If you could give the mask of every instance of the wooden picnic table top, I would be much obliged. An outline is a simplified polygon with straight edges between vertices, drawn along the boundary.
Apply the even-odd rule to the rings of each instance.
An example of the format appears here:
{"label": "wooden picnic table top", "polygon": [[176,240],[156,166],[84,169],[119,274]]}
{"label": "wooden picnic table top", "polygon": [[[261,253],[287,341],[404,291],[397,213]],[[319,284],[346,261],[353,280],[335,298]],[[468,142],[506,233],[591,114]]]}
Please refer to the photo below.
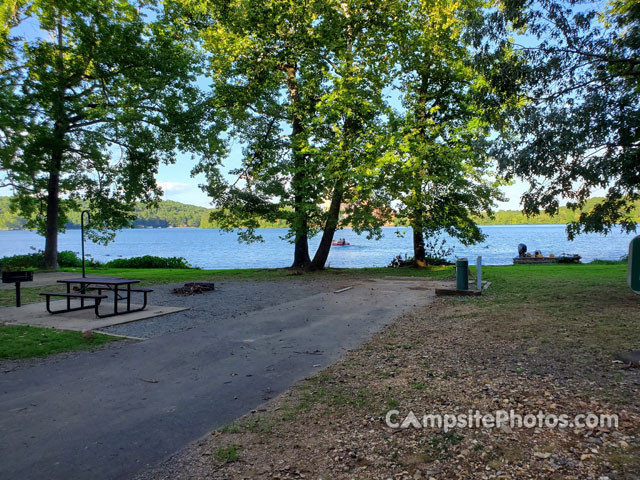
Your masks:
{"label": "wooden picnic table top", "polygon": [[69,284],[76,283],[89,285],[91,284],[114,285],[112,286],[121,285],[128,285],[136,283],[140,283],[140,280],[133,279],[129,279],[113,277],[79,277],[77,278],[65,279],[57,280],[58,283],[64,283]]}

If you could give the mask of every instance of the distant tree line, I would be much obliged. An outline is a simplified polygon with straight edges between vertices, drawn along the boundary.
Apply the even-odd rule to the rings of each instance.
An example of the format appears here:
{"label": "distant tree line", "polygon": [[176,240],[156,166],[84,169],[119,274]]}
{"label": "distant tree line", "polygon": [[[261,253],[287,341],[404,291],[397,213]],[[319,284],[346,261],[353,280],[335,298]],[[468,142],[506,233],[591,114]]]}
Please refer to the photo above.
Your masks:
{"label": "distant tree line", "polygon": [[[157,207],[153,208],[147,207],[143,204],[136,204],[135,209],[136,218],[131,222],[130,226],[136,228],[152,227],[157,228],[220,228],[218,222],[211,219],[212,209],[167,200],[158,202]],[[552,216],[542,212],[538,215],[528,216],[518,210],[507,210],[497,211],[491,218],[486,216],[473,218],[478,225],[522,225],[545,224],[569,224],[577,219],[582,212],[572,210],[566,207],[560,207],[557,215]],[[26,224],[26,220],[11,212],[8,197],[0,197],[0,230],[23,229]],[[270,222],[264,221],[260,222],[260,228],[286,228],[286,221],[283,219]],[[80,228],[80,212],[71,212],[66,228]],[[599,197],[590,199],[586,202],[584,211],[588,212],[601,203],[604,199]],[[636,201],[632,216],[636,222],[640,222],[640,201]],[[403,218],[396,218],[387,224],[395,226],[410,226]]]}
{"label": "distant tree line", "polygon": [[[140,228],[148,227],[173,228],[219,228],[217,222],[210,219],[212,209],[167,200],[158,202],[157,207],[148,207],[141,203],[137,203],[134,208],[135,219],[130,222],[129,227]],[[0,197],[0,230],[22,229],[26,227],[27,220],[10,211],[10,197]],[[80,228],[80,211],[71,211],[68,216],[67,229]],[[260,223],[260,228],[279,227],[286,227],[285,221],[265,222]]]}
{"label": "distant tree line", "polygon": [[[600,197],[587,200],[582,210],[574,210],[565,206],[558,208],[557,214],[551,215],[543,211],[536,215],[527,216],[523,211],[511,210],[504,210],[496,212],[492,218],[488,217],[477,217],[476,220],[480,225],[520,225],[543,224],[564,224],[568,225],[579,220],[581,214],[591,212],[596,207],[602,204],[605,199]],[[640,222],[640,200],[633,203],[634,207],[630,216],[635,222]]]}

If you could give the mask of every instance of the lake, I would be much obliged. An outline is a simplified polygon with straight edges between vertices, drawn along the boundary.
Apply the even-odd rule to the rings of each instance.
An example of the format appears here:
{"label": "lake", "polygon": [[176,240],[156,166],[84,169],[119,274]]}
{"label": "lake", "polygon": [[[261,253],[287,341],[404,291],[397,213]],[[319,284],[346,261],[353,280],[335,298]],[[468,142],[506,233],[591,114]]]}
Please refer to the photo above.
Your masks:
{"label": "lake", "polygon": [[[215,229],[176,228],[172,229],[130,229],[119,232],[115,240],[106,247],[87,241],[86,253],[96,260],[107,261],[115,258],[148,255],[185,257],[192,265],[209,269],[253,268],[286,267],[292,263],[293,246],[282,238],[286,233],[286,229],[260,229],[259,233],[263,235],[265,242],[248,245],[238,243],[236,233],[225,233]],[[584,263],[595,259],[616,260],[627,253],[630,240],[635,236],[615,231],[606,236],[595,234],[582,235],[572,242],[566,240],[565,225],[495,225],[481,227],[487,238],[482,244],[466,247],[449,238],[446,244],[454,248],[453,257],[468,257],[473,264],[477,255],[481,255],[485,265],[511,264],[519,243],[526,243],[530,252],[541,250],[544,255],[568,253],[576,253],[582,256]],[[383,229],[384,235],[380,240],[367,240],[365,236],[357,236],[350,228],[337,232],[335,238],[343,237],[352,245],[341,247],[332,247],[328,262],[330,267],[357,267],[386,266],[396,254],[412,254],[412,239],[410,229],[390,227]],[[44,239],[32,231],[0,231],[0,256],[29,253],[44,248]],[[59,249],[80,252],[80,230],[70,230],[59,237]],[[312,257],[319,240],[319,236],[309,242]],[[405,233],[404,237],[398,237],[396,232]]]}

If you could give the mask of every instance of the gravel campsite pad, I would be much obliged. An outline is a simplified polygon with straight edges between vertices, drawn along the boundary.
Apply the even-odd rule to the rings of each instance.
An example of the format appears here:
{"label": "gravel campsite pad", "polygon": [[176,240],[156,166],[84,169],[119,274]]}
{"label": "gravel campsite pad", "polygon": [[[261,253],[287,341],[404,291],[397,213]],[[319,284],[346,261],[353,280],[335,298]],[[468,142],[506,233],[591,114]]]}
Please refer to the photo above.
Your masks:
{"label": "gravel campsite pad", "polygon": [[174,291],[185,287],[185,283],[158,285],[154,286],[154,291],[149,298],[149,303],[156,305],[178,305],[187,307],[187,310],[168,316],[152,318],[102,329],[105,333],[141,338],[148,338],[173,332],[190,329],[202,323],[213,322],[218,318],[235,318],[265,307],[278,304],[292,298],[307,296],[327,289],[327,282],[323,280],[305,280],[304,282],[288,281],[284,289],[279,282],[250,281],[234,282],[216,282],[215,289],[194,295],[176,295]]}
{"label": "gravel campsite pad", "polygon": [[[204,437],[154,469],[143,474],[139,479],[315,478],[404,479],[500,478],[591,479],[597,480],[633,478],[640,476],[639,411],[637,400],[640,371],[607,360],[590,371],[571,351],[541,352],[523,341],[508,341],[492,334],[491,319],[480,314],[471,301],[448,299],[403,316],[370,341],[318,375],[299,384],[290,391],[225,428]],[[571,415],[590,412],[619,414],[620,428],[549,428],[455,429],[446,433],[437,429],[391,429],[385,423],[385,413],[392,409],[421,416],[430,413],[460,413],[473,409],[488,413],[503,410],[530,413],[544,412]]]}

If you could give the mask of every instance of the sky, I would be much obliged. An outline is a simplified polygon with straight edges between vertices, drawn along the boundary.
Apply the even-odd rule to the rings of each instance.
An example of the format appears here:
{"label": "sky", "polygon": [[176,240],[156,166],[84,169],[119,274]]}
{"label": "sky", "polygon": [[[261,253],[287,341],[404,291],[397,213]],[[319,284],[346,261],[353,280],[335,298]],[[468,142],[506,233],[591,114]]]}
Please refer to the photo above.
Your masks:
{"label": "sky", "polygon": [[[200,189],[198,185],[207,182],[202,174],[192,179],[190,172],[194,162],[188,158],[182,158],[172,165],[162,165],[159,169],[157,180],[164,191],[163,199],[205,207],[210,207],[211,199]],[[498,203],[498,210],[520,210],[520,197],[528,188],[528,184],[521,181],[518,181],[512,185],[504,187],[502,189],[509,201]],[[231,158],[236,159],[239,155],[239,147],[237,151],[232,151]]]}

